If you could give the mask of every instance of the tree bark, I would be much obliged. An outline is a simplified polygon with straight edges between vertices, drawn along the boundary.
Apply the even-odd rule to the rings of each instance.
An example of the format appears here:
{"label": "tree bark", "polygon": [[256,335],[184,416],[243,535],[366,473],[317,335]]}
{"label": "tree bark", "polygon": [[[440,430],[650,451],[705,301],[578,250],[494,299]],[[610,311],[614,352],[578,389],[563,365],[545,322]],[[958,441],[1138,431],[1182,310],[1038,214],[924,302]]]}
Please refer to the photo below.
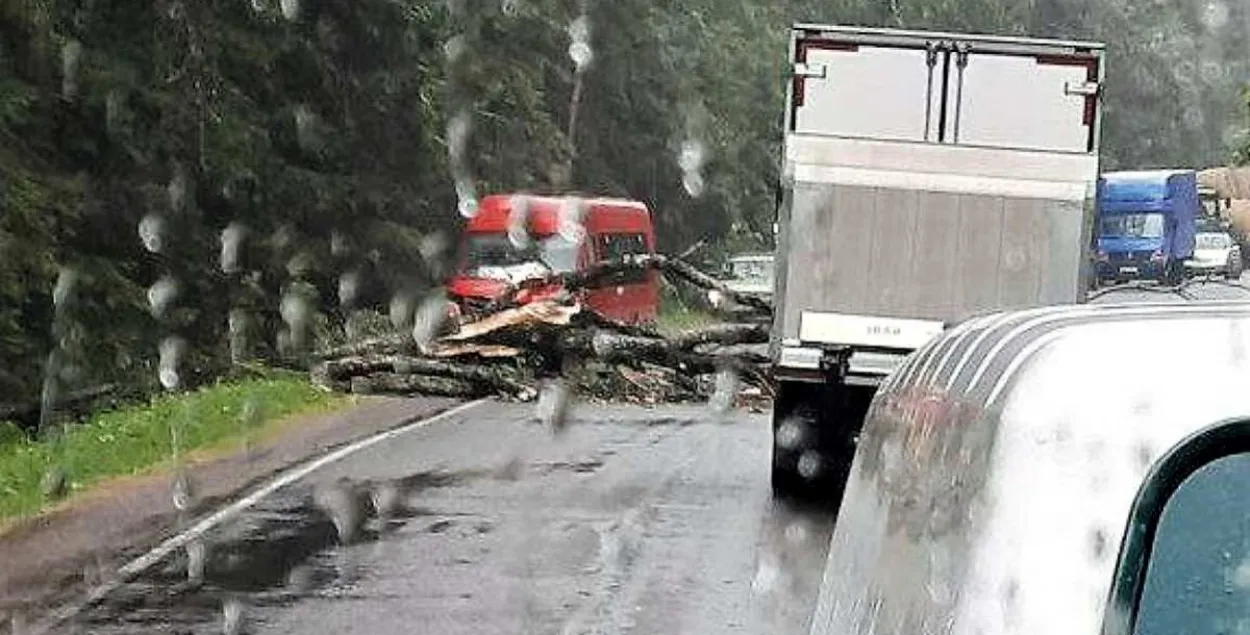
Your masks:
{"label": "tree bark", "polygon": [[533,398],[533,389],[517,380],[517,371],[500,365],[474,364],[458,364],[440,360],[399,355],[383,355],[379,356],[349,357],[323,362],[320,369],[313,374],[326,384],[333,385],[362,376],[372,376],[380,373],[411,377],[416,376],[442,377],[470,383],[483,390],[523,398]]}
{"label": "tree bark", "polygon": [[423,395],[453,397],[470,399],[490,396],[492,391],[482,386],[469,381],[447,377],[420,375],[404,375],[392,373],[375,373],[352,378],[350,385],[351,392],[355,394],[369,394],[384,393],[406,395],[419,394]]}

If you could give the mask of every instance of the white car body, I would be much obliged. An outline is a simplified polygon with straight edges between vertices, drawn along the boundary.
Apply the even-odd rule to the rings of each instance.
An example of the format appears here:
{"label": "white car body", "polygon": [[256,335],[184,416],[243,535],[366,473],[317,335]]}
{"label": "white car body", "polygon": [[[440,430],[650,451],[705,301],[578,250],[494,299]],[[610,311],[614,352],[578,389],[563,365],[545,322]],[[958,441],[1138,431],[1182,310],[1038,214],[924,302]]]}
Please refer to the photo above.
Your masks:
{"label": "white car body", "polygon": [[1227,275],[1240,274],[1239,262],[1240,258],[1239,248],[1229,235],[1223,232],[1199,232],[1195,239],[1195,248],[1193,257],[1186,262],[1186,267],[1190,272],[1200,274],[1223,274]]}
{"label": "white car body", "polygon": [[729,262],[733,278],[724,282],[730,290],[740,293],[752,295],[767,299],[771,299],[774,287],[774,258],[772,254],[751,254],[732,257]]}

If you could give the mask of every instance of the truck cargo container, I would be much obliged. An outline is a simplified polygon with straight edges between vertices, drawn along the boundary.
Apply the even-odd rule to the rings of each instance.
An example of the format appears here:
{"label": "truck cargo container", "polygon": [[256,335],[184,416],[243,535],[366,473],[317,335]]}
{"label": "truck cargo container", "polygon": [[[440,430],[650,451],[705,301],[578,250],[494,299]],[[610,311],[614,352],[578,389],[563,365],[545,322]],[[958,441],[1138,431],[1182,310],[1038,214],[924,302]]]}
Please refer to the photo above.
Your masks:
{"label": "truck cargo container", "polygon": [[1104,46],[1096,43],[800,24],[792,28],[790,47],[792,76],[787,95],[777,251],[774,325],[770,348],[779,387],[774,406],[773,490],[781,494],[831,476],[839,483],[875,388],[901,361],[953,323],[986,312],[1084,301],[1089,279],[1099,148]]}

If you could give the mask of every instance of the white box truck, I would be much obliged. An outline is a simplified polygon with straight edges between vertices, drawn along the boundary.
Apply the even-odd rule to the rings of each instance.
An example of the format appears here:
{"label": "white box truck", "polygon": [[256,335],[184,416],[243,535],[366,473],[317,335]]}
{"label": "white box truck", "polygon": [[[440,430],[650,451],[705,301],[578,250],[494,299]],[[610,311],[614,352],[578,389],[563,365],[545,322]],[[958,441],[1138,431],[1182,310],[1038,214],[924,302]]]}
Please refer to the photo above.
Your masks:
{"label": "white box truck", "polygon": [[952,324],[985,312],[1084,301],[1090,273],[1090,246],[1098,175],[1104,45],[1095,43],[799,24],[793,27],[790,43],[792,77],[787,93],[781,191],[779,196],[774,323],[770,351],[779,385],[773,412],[773,491],[783,493],[831,478],[838,488],[875,388],[903,359]]}

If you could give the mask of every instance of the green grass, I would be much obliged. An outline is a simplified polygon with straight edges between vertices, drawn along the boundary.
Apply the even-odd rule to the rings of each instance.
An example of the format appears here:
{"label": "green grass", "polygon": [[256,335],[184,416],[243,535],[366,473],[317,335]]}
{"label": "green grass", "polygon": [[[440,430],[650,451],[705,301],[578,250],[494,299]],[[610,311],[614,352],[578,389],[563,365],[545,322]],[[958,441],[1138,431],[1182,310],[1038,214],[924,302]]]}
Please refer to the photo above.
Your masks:
{"label": "green grass", "polygon": [[240,442],[265,432],[266,425],[293,414],[328,410],[348,402],[347,398],[331,394],[310,385],[303,375],[284,374],[217,384],[191,392],[154,398],[150,403],[124,407],[68,426],[63,434],[41,441],[26,440],[0,445],[0,520],[37,513],[49,505],[44,493],[44,475],[59,469],[66,475],[71,496],[111,477],[139,474],[174,464],[174,434],[177,430],[179,455],[222,447],[232,442]]}
{"label": "green grass", "polygon": [[723,322],[705,308],[685,301],[670,288],[666,287],[662,292],[657,327],[661,334],[669,335],[686,330]]}
{"label": "green grass", "polygon": [[676,308],[670,311],[661,312],[657,321],[657,327],[661,334],[669,335],[686,330],[723,322],[710,313],[695,308],[689,309]]}

